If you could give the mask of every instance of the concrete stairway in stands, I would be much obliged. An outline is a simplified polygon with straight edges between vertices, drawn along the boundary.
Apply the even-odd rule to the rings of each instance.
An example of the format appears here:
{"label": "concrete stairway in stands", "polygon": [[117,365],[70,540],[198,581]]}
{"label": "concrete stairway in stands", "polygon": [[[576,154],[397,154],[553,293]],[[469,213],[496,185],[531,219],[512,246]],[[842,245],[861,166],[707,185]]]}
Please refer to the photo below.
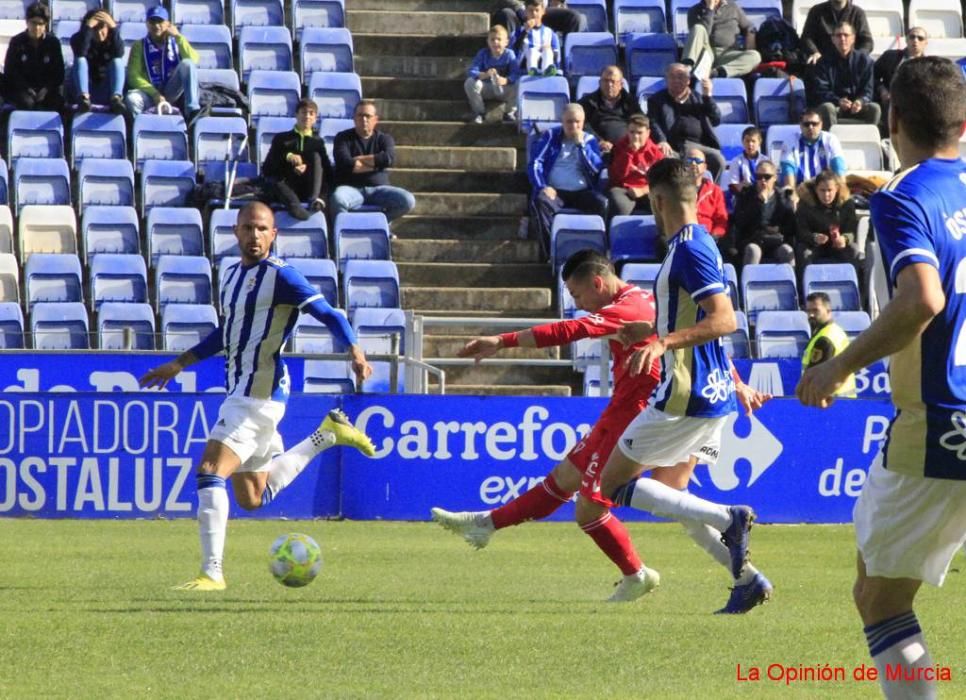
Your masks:
{"label": "concrete stairway in stands", "polygon": [[[554,282],[549,266],[541,257],[537,243],[517,237],[520,217],[525,215],[528,186],[524,170],[524,139],[513,125],[500,123],[501,107],[494,104],[484,125],[467,123],[468,108],[462,85],[470,60],[485,43],[491,0],[346,0],[347,23],[353,34],[356,70],[362,78],[364,97],[376,99],[383,129],[395,138],[398,160],[390,181],[415,193],[416,210],[394,224],[393,258],[400,269],[403,307],[427,316],[555,318]],[[568,369],[509,366],[446,367],[448,393],[480,393],[570,395],[579,385],[579,376]],[[428,330],[423,357],[454,357],[467,338],[494,330],[470,324],[456,328]],[[558,358],[559,350],[518,349],[503,355],[512,358]]]}

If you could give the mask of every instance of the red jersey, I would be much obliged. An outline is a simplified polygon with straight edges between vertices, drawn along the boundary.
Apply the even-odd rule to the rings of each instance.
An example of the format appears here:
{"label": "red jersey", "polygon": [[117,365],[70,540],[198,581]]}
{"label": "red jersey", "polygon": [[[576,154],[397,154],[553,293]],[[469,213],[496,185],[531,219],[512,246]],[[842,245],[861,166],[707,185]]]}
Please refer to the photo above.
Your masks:
{"label": "red jersey", "polygon": [[664,158],[663,151],[649,138],[639,150],[632,151],[629,144],[629,136],[625,135],[613,148],[611,163],[609,167],[609,187],[631,187],[640,188],[648,186],[647,172],[653,164]]}
{"label": "red jersey", "polygon": [[610,402],[601,417],[612,411],[638,413],[645,407],[660,377],[659,363],[655,362],[649,374],[629,375],[624,361],[636,350],[648,343],[655,335],[629,348],[625,348],[615,337],[623,322],[638,321],[655,322],[656,308],[652,293],[626,283],[615,295],[610,303],[595,313],[574,319],[559,321],[531,328],[537,347],[557,346],[585,338],[608,338],[613,364],[613,383],[614,389]]}
{"label": "red jersey", "polygon": [[697,220],[715,239],[719,238],[725,234],[728,226],[728,215],[723,192],[720,187],[705,177],[700,187],[697,196]]}

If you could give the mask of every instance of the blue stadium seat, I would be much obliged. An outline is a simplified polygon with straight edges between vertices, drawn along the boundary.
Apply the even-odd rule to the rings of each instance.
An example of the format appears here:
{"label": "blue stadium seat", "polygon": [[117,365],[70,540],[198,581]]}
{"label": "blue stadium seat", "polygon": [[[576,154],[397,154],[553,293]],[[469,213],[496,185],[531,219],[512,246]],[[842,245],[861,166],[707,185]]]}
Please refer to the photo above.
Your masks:
{"label": "blue stadium seat", "polygon": [[9,203],[9,183],[8,181],[9,177],[6,164],[1,158],[0,161],[0,206],[3,206]]}
{"label": "blue stadium seat", "polygon": [[793,86],[788,79],[780,78],[759,78],[755,83],[752,101],[755,107],[755,115],[757,124],[764,129],[773,124],[784,124],[796,120],[805,108],[805,91],[803,81],[795,80]]}
{"label": "blue stadium seat", "polygon": [[598,78],[605,67],[617,63],[617,49],[613,35],[605,31],[600,32],[576,32],[568,34],[564,43],[564,59],[565,73],[573,81],[581,76],[593,76]]}
{"label": "blue stadium seat", "polygon": [[647,113],[647,99],[654,94],[666,88],[666,81],[663,77],[653,76],[641,76],[636,82],[636,95],[642,110]]}
{"label": "blue stadium seat", "polygon": [[302,32],[299,48],[299,64],[301,72],[302,83],[308,85],[314,72],[335,72],[350,73],[354,71],[352,36],[348,29],[340,27],[331,28],[310,27]]}
{"label": "blue stadium seat", "polygon": [[0,19],[23,20],[26,15],[26,9],[31,3],[27,0],[2,0],[0,3]]}
{"label": "blue stadium seat", "polygon": [[803,298],[814,292],[824,292],[829,296],[832,310],[836,312],[841,311],[856,311],[861,309],[861,300],[858,279],[854,266],[848,263],[812,263],[805,267],[802,280],[803,292]]}
{"label": "blue stadium seat", "polygon": [[41,350],[59,350],[90,349],[90,343],[87,310],[81,302],[67,302],[65,303],[37,303],[30,312],[30,325],[33,349]]}
{"label": "blue stadium seat", "polygon": [[154,207],[147,213],[146,228],[150,265],[155,266],[160,255],[179,255],[204,256],[204,237],[202,220],[200,211],[192,207]]}
{"label": "blue stadium seat", "polygon": [[147,34],[146,24],[143,22],[130,22],[119,24],[118,31],[124,45],[124,64],[128,64],[130,53],[136,43],[141,41]]}
{"label": "blue stadium seat", "polygon": [[[368,354],[392,354],[392,337],[396,336],[398,340],[397,351],[399,355],[405,355],[405,333],[406,329],[405,312],[399,308],[357,308],[352,313],[352,326],[361,347]],[[404,374],[405,366],[402,362],[397,365],[398,382],[394,387],[391,382],[391,363],[387,361],[370,361],[374,372],[365,384],[366,393],[392,393],[405,391]]]}
{"label": "blue stadium seat", "polygon": [[731,263],[724,263],[724,270],[729,288],[729,294],[733,307],[736,311],[742,308],[740,301],[738,279],[737,272],[735,266]]}
{"label": "blue stadium seat", "polygon": [[667,65],[678,60],[678,47],[673,36],[666,34],[631,34],[626,38],[625,51],[627,74],[632,82],[642,76],[663,77]]}
{"label": "blue stadium seat", "polygon": [[72,48],[70,45],[70,37],[80,29],[80,22],[75,20],[64,19],[53,21],[54,27],[53,32],[60,42],[65,68],[65,84],[69,80],[74,62],[74,57]]}
{"label": "blue stadium seat", "polygon": [[129,303],[105,302],[100,307],[97,314],[98,348],[109,350],[156,350],[154,312],[148,303]]}
{"label": "blue stadium seat", "polygon": [[92,256],[89,270],[90,280],[90,295],[92,308],[98,309],[103,302],[147,303],[148,291],[147,270],[142,256],[135,254],[113,254],[103,253]]}
{"label": "blue stadium seat", "polygon": [[[219,86],[223,86],[229,89],[234,90],[241,91],[241,84],[237,73],[234,68],[208,68],[206,69],[199,69],[198,74],[199,83],[209,83]],[[222,107],[212,107],[212,115],[218,115],[220,110],[226,109]],[[240,116],[239,112],[230,116]]]}
{"label": "blue stadium seat", "polygon": [[189,161],[148,160],[143,163],[140,179],[142,202],[141,210],[143,215],[156,206],[178,207],[187,205],[187,200],[195,185],[195,165]]}
{"label": "blue stadium seat", "polygon": [[301,40],[302,31],[306,28],[311,27],[332,28],[345,26],[345,13],[344,0],[293,0],[291,17],[294,38],[297,42]]}
{"label": "blue stadium seat", "polygon": [[225,19],[224,7],[221,0],[171,0],[171,13],[172,21],[188,39],[193,48],[197,48],[193,40],[189,37],[182,27],[210,25],[225,25]]}
{"label": "blue stadium seat", "polygon": [[557,281],[558,299],[558,312],[561,318],[569,319],[572,318],[577,310],[576,303],[566,286],[559,271],[556,276]]}
{"label": "blue stadium seat", "polygon": [[15,248],[14,243],[14,233],[13,216],[9,206],[4,205],[0,205],[0,252],[13,253]]}
{"label": "blue stadium seat", "polygon": [[570,0],[567,4],[568,9],[574,10],[584,16],[587,22],[587,31],[592,32],[604,32],[608,31],[608,19],[606,5],[604,0]]}
{"label": "blue stadium seat", "polygon": [[285,261],[304,275],[307,281],[321,293],[332,307],[338,307],[338,275],[336,266],[333,260],[326,258],[291,258]]}
{"label": "blue stadium seat", "polygon": [[653,215],[632,215],[628,216],[618,215],[611,220],[609,232],[610,244],[610,258],[619,269],[626,262],[644,262],[657,260],[661,257],[658,248],[660,237]]}
{"label": "blue stadium seat", "polygon": [[20,302],[20,266],[15,256],[11,253],[0,253],[0,301],[7,302],[11,301]]}
{"label": "blue stadium seat", "polygon": [[135,206],[134,181],[134,170],[129,160],[86,159],[78,171],[78,204],[81,214],[88,205],[118,206]]}
{"label": "blue stadium seat", "polygon": [[211,264],[206,257],[197,256],[161,255],[156,263],[154,272],[155,288],[155,305],[160,311],[167,303],[212,304],[212,283]]}
{"label": "blue stadium seat", "polygon": [[614,0],[614,20],[615,32],[621,42],[625,43],[625,36],[629,34],[659,34],[667,32],[666,7],[663,0]]}
{"label": "blue stadium seat", "polygon": [[219,208],[212,210],[208,230],[208,238],[210,242],[212,264],[217,267],[221,260],[227,256],[240,256],[240,251],[237,239],[234,233],[234,227],[237,222],[239,209],[228,209]]}
{"label": "blue stadium seat", "polygon": [[[324,323],[307,314],[303,314],[299,318],[292,337],[292,351],[298,353],[345,353],[347,349],[332,333]],[[345,316],[345,311],[336,308],[337,313]]]}
{"label": "blue stadium seat", "polygon": [[552,267],[555,272],[561,268],[566,261],[573,253],[586,248],[593,248],[606,256],[607,250],[607,243],[606,230],[603,219],[596,215],[574,214],[558,214],[553,221],[551,233],[551,259]]}
{"label": "blue stadium seat", "polygon": [[534,125],[543,130],[546,126],[559,125],[564,108],[570,101],[570,91],[567,79],[561,76],[551,77],[522,77],[518,83],[518,101],[519,127],[521,132],[529,132]]}
{"label": "blue stadium seat", "polygon": [[140,254],[140,233],[139,218],[134,207],[90,206],[84,209],[81,227],[82,250],[86,264],[90,265],[92,256],[102,253],[117,253]]}
{"label": "blue stadium seat", "polygon": [[[215,23],[195,23],[187,24],[180,29],[182,33],[199,55],[198,64],[199,69],[233,69],[232,37],[229,29],[221,22]],[[199,83],[207,82],[199,74]],[[217,0],[212,0],[212,5],[220,5]],[[208,5],[207,0],[203,4]]]}
{"label": "blue stadium seat", "polygon": [[799,124],[773,124],[767,127],[764,152],[777,164],[780,163],[782,150],[787,146],[793,148],[797,144],[801,134],[801,130]]}
{"label": "blue stadium seat", "polygon": [[278,212],[275,216],[276,227],[278,231],[275,243],[275,254],[283,259],[300,257],[305,258],[328,258],[327,245],[327,229],[325,217],[321,212],[313,213],[306,221],[298,221],[285,212]]}
{"label": "blue stadium seat", "polygon": [[156,0],[109,0],[106,4],[112,16],[118,24],[122,25],[126,23],[143,25],[145,24],[148,11],[158,4]]}
{"label": "blue stadium seat", "polygon": [[318,135],[324,140],[330,160],[334,163],[334,152],[333,154],[334,139],[337,134],[348,129],[354,128],[354,123],[352,119],[337,119],[331,118],[318,121]]}
{"label": "blue stadium seat", "polygon": [[133,155],[136,169],[140,171],[146,160],[187,161],[189,156],[187,131],[185,121],[181,116],[148,114],[141,113],[135,118],[132,131]]}
{"label": "blue stadium seat", "polygon": [[203,169],[206,163],[216,162],[223,164],[226,156],[242,162],[250,162],[247,144],[248,126],[242,117],[203,117],[194,122],[192,138],[195,162],[199,169]]}
{"label": "blue stadium seat", "polygon": [[14,199],[18,214],[26,205],[71,205],[70,182],[70,175],[67,163],[63,158],[32,158],[22,157],[14,164]]}
{"label": "blue stadium seat", "polygon": [[123,116],[96,112],[89,112],[74,115],[71,126],[71,158],[73,169],[78,169],[86,158],[101,159],[124,159],[128,158],[125,122]]}
{"label": "blue stadium seat", "polygon": [[334,224],[334,238],[335,256],[340,270],[344,270],[346,261],[352,259],[364,259],[387,260],[391,259],[389,225],[384,212],[345,212],[337,215]]}
{"label": "blue stadium seat", "polygon": [[726,336],[722,337],[722,342],[727,355],[732,358],[746,359],[751,357],[751,349],[749,327],[746,314],[739,310],[735,310],[737,329],[732,333]]}
{"label": "blue stadium seat", "polygon": [[304,379],[303,392],[310,393],[352,394],[355,388],[349,365],[346,361],[338,360],[305,360],[303,364],[303,375]]}
{"label": "blue stadium seat", "polygon": [[209,304],[190,304],[168,303],[161,313],[161,326],[164,351],[183,352],[191,348],[204,339],[218,328],[218,318],[214,307]]}
{"label": "blue stadium seat", "polygon": [[342,296],[345,308],[350,312],[358,308],[369,307],[380,307],[389,308],[402,306],[398,270],[393,261],[383,260],[350,260],[346,262],[342,278]]}
{"label": "blue stadium seat", "polygon": [[582,395],[586,397],[599,397],[604,396],[601,389],[601,372],[599,364],[591,364],[584,368],[583,375],[583,384]]}
{"label": "blue stadium seat", "polygon": [[[586,367],[592,364],[599,364],[601,359],[604,340],[600,338],[584,338],[570,343],[570,353],[573,368],[577,371],[584,371]],[[579,310],[575,312],[574,317],[576,319],[590,315],[589,311]]]}
{"label": "blue stadium seat", "polygon": [[[578,78],[574,92],[574,101],[578,101],[584,96],[595,91],[599,88],[599,76],[584,75]],[[630,90],[626,78],[622,80],[624,89]]]}
{"label": "blue stadium seat", "polygon": [[683,46],[689,33],[687,18],[687,12],[695,3],[691,0],[669,0],[669,12],[668,19],[669,31]]}
{"label": "blue stadium seat", "polygon": [[42,205],[26,205],[20,212],[17,224],[18,252],[21,261],[25,263],[32,253],[78,253],[75,210],[69,205],[46,206]]}
{"label": "blue stadium seat", "polygon": [[741,292],[745,310],[752,325],[756,324],[758,312],[776,310],[793,311],[799,308],[796,282],[794,269],[787,263],[780,264],[761,264],[745,266],[742,271],[741,282]]}
{"label": "blue stadium seat", "polygon": [[83,302],[82,270],[80,260],[76,254],[55,254],[35,253],[25,262],[24,271],[25,303],[28,310],[37,302]]}
{"label": "blue stadium seat", "polygon": [[[722,123],[739,124],[744,124],[750,121],[747,98],[747,92],[744,80],[740,78],[712,78],[713,99],[719,108]],[[697,89],[700,94],[700,82]]]}
{"label": "blue stadium seat", "polygon": [[296,107],[301,95],[301,86],[298,75],[294,72],[272,71],[252,71],[249,77],[247,89],[251,123],[257,127],[260,119],[267,116],[272,117],[290,117],[295,114]]}
{"label": "blue stadium seat", "polygon": [[64,130],[60,115],[56,112],[16,110],[10,114],[7,128],[8,160],[14,166],[19,158],[62,158],[64,154]]}
{"label": "blue stadium seat", "polygon": [[627,282],[633,284],[649,291],[653,291],[654,283],[661,266],[661,263],[627,263],[622,269],[621,274],[621,278]]}
{"label": "blue stadium seat", "polygon": [[737,156],[743,151],[742,136],[742,132],[747,128],[754,125],[749,123],[733,124],[722,123],[713,129],[721,145],[721,151],[726,161],[730,161]]}
{"label": "blue stadium seat", "polygon": [[257,120],[255,141],[256,151],[256,160],[259,167],[263,164],[268,154],[272,140],[276,134],[291,130],[294,127],[295,121],[294,117],[277,117],[263,116]]}
{"label": "blue stadium seat", "polygon": [[19,303],[4,300],[0,305],[0,350],[11,349],[23,349],[25,345],[24,340],[24,320],[22,311]]}
{"label": "blue stadium seat", "polygon": [[[60,22],[65,21],[78,21],[82,20],[88,11],[93,10],[100,9],[101,3],[97,0],[52,0],[51,5],[51,16]],[[61,33],[57,30],[54,30],[58,37],[61,37]],[[68,38],[71,34],[67,34]]]}
{"label": "blue stadium seat", "polygon": [[834,314],[834,321],[843,329],[850,340],[852,340],[871,325],[870,315],[867,312],[859,310],[860,311],[839,311]]}
{"label": "blue stadium seat", "polygon": [[758,349],[758,357],[763,359],[780,358],[801,358],[812,333],[805,312],[795,310],[785,311],[760,311],[755,326],[755,338]]}
{"label": "blue stadium seat", "polygon": [[242,82],[246,83],[252,70],[261,70],[291,71],[293,67],[291,37],[287,29],[281,26],[270,26],[264,27],[246,26],[238,33],[238,58],[239,72]]}
{"label": "blue stadium seat", "polygon": [[783,14],[782,0],[738,0],[737,4],[743,9],[748,18],[754,25],[756,29],[769,17],[776,17],[781,18]]}
{"label": "blue stadium seat", "polygon": [[237,36],[246,28],[284,28],[284,10],[281,0],[231,0],[231,13],[233,33]]}
{"label": "blue stadium seat", "polygon": [[352,119],[356,105],[362,98],[362,88],[361,81],[358,75],[354,73],[343,73],[317,72],[312,75],[308,89],[308,97],[317,104],[320,119],[336,118],[343,119]]}

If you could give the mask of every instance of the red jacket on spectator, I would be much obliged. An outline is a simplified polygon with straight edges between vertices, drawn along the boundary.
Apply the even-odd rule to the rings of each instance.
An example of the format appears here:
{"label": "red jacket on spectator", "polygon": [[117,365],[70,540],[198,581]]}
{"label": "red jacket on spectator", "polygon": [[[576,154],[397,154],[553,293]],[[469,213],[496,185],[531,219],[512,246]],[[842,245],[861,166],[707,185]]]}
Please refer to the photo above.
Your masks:
{"label": "red jacket on spectator", "polygon": [[725,234],[728,226],[728,216],[723,192],[720,187],[709,179],[704,178],[697,195],[697,215],[698,223],[705,227],[714,238],[719,238]]}
{"label": "red jacket on spectator", "polygon": [[663,152],[649,137],[643,147],[636,151],[630,151],[629,136],[625,135],[614,146],[612,153],[612,159],[608,169],[609,178],[608,187],[629,187],[640,188],[648,186],[646,173],[652,165],[664,157]]}

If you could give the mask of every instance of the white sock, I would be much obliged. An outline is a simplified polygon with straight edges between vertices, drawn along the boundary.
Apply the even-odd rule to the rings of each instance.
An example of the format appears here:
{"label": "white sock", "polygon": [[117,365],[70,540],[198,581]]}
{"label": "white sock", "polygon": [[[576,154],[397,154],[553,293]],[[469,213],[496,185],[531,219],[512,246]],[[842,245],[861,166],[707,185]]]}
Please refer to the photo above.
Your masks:
{"label": "white sock", "polygon": [[214,580],[223,580],[222,566],[229,510],[229,502],[224,478],[211,475],[198,475],[198,519],[202,558],[201,567],[203,573]]}
{"label": "white sock", "polygon": [[540,64],[541,52],[538,47],[533,47],[528,50],[527,63],[529,69],[540,70]]}
{"label": "white sock", "polygon": [[[720,542],[721,533],[705,523],[694,520],[681,520],[680,522],[694,542],[727,570],[730,576],[731,570],[731,561],[729,552],[726,546]],[[749,562],[746,563],[740,578],[735,580],[737,585],[745,585],[751,582],[759,571]]]}
{"label": "white sock", "polygon": [[[887,700],[923,700],[937,698],[936,682],[916,679],[917,669],[932,668],[932,662],[914,611],[910,611],[865,627],[865,632],[871,655],[879,673],[880,685]],[[890,675],[895,676],[896,680],[889,680]]]}
{"label": "white sock", "polygon": [[308,437],[287,451],[273,459],[268,474],[266,488],[262,498],[262,505],[267,505],[307,467],[314,457],[335,444],[335,435],[328,431],[317,430]]}
{"label": "white sock", "polygon": [[624,505],[629,505],[634,508],[678,520],[696,520],[709,525],[722,532],[730,526],[732,518],[727,507],[705,500],[686,492],[679,491],[650,478],[638,478],[633,486],[630,502],[624,501]]}

